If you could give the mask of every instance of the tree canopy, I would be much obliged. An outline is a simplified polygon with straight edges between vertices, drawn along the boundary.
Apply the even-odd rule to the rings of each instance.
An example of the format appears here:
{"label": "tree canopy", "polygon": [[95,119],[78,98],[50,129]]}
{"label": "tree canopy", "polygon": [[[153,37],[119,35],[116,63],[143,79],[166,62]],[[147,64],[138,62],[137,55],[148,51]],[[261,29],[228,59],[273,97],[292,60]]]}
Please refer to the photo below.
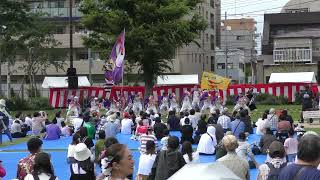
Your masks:
{"label": "tree canopy", "polygon": [[194,11],[197,5],[202,0],[98,0],[83,0],[80,9],[84,15],[82,19],[83,24],[92,32],[85,40],[85,44],[90,47],[103,51],[106,58],[112,47],[118,34],[125,28],[126,34],[126,59],[133,64],[137,64],[140,69],[143,73],[142,75],[147,87],[145,88],[150,89],[154,84],[156,77],[170,70],[172,66],[172,62],[177,48],[193,42],[206,27],[207,25],[203,18]]}

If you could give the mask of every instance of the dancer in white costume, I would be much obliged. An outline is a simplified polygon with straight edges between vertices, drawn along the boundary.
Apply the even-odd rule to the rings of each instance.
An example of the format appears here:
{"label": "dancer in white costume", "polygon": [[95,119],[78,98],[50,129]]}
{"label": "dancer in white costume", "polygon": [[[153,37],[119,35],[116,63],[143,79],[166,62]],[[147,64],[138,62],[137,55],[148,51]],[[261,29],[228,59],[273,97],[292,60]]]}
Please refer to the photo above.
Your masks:
{"label": "dancer in white costume", "polygon": [[119,102],[112,98],[111,101],[111,103],[109,111],[108,110],[107,114],[111,114],[111,112],[119,112],[120,110],[120,102]]}
{"label": "dancer in white costume", "polygon": [[67,117],[74,116],[74,117],[78,117],[80,112],[80,105],[78,101],[79,99],[76,95],[75,97],[71,97],[71,102],[69,104],[67,113]]}
{"label": "dancer in white costume", "polygon": [[216,96],[215,101],[211,102],[213,103],[210,109],[210,113],[212,113],[217,109],[221,112],[223,112],[223,104],[221,96],[220,97],[218,93],[216,93]]}
{"label": "dancer in white costume", "polygon": [[90,110],[91,114],[93,112],[98,112],[98,114],[100,109],[99,105],[100,107],[98,100],[98,98],[96,97],[93,99],[92,100],[90,103]]}
{"label": "dancer in white costume", "polygon": [[241,108],[246,109],[247,109],[250,114],[250,110],[246,104],[248,103],[249,99],[241,93],[240,93],[237,103],[234,108],[233,111],[239,111]]}
{"label": "dancer in white costume", "polygon": [[180,112],[186,111],[190,111],[192,108],[190,100],[191,96],[190,98],[190,93],[187,91],[186,91],[183,97],[182,104],[182,106]]}
{"label": "dancer in white costume", "polygon": [[149,101],[147,107],[147,111],[151,112],[150,111],[151,109],[154,113],[158,113],[156,106],[156,104],[157,106],[156,101],[153,95],[150,95],[149,97]]}
{"label": "dancer in white costume", "polygon": [[172,93],[169,98],[170,100],[170,106],[169,111],[172,111],[179,112],[179,107],[177,99],[175,95],[175,93]]}
{"label": "dancer in white costume", "polygon": [[160,103],[161,103],[160,108],[160,112],[166,111],[165,112],[169,110],[169,98],[167,94],[168,93],[163,93],[163,95],[162,95]]}
{"label": "dancer in white costume", "polygon": [[201,99],[203,101],[203,105],[201,109],[201,112],[204,113],[208,110],[210,110],[212,106],[211,101],[211,94],[210,96],[209,92],[206,91],[202,94]]}
{"label": "dancer in white costume", "polygon": [[197,86],[196,85],[192,94],[192,99],[193,97],[192,102],[192,106],[195,110],[196,107],[200,107],[200,91],[199,91]]}
{"label": "dancer in white costume", "polygon": [[140,112],[141,110],[142,112],[143,108],[142,102],[143,96],[141,92],[140,92],[137,94],[133,95],[133,112],[134,110],[135,114],[139,114]]}

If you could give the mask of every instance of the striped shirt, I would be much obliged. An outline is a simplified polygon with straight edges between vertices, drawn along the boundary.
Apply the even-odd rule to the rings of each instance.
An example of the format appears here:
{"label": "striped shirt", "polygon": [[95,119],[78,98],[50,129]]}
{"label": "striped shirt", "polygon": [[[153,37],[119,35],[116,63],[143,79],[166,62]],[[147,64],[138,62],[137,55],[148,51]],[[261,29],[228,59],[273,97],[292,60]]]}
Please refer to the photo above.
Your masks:
{"label": "striped shirt", "polygon": [[224,129],[231,129],[231,123],[230,125],[231,121],[230,117],[226,116],[227,115],[223,115],[219,117],[217,123],[221,125],[223,128]]}
{"label": "striped shirt", "polygon": [[142,134],[140,137],[140,152],[142,153],[146,153],[146,145],[147,141],[151,140],[152,142],[153,140],[157,148],[157,140],[155,136],[153,135]]}

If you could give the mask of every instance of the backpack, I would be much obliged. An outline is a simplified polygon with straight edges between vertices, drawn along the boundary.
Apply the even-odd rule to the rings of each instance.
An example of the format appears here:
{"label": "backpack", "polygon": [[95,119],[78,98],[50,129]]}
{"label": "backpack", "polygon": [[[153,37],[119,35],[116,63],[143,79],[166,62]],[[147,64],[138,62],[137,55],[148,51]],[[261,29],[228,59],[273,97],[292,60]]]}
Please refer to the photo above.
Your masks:
{"label": "backpack", "polygon": [[266,180],[278,180],[281,170],[287,165],[287,163],[283,163],[279,168],[275,168],[271,163],[268,162],[266,163],[270,170],[268,175],[268,179]]}

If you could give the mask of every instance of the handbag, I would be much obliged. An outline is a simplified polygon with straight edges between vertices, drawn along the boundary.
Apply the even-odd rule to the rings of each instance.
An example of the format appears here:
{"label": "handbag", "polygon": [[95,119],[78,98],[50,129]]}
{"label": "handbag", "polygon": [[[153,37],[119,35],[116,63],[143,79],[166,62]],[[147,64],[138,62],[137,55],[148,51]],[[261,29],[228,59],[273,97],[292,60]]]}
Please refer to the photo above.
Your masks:
{"label": "handbag", "polygon": [[260,148],[256,145],[254,144],[252,148],[252,152],[254,155],[258,155],[261,154]]}

